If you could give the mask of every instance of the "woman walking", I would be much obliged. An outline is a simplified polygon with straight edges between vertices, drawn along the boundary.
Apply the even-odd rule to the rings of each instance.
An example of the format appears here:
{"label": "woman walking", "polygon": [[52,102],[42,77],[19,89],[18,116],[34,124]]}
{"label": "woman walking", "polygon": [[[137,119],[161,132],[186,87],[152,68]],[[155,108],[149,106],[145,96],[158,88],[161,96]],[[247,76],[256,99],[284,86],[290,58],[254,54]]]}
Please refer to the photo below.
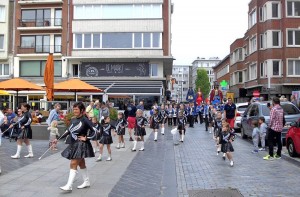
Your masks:
{"label": "woman walking", "polygon": [[70,134],[71,138],[71,142],[69,146],[61,153],[62,156],[70,160],[70,168],[69,177],[68,181],[66,185],[59,188],[65,191],[72,191],[72,186],[77,172],[77,168],[79,165],[82,175],[84,183],[77,187],[79,189],[85,188],[90,186],[90,183],[85,162],[85,158],[90,157],[95,157],[92,145],[91,145],[90,141],[96,134],[97,130],[84,114],[85,112],[85,105],[81,102],[76,102],[73,106],[73,111],[75,118],[71,119],[70,125],[66,132],[60,137],[63,138]]}
{"label": "woman walking", "polygon": [[[29,111],[30,109],[30,105],[26,103],[22,103],[24,104],[21,104],[21,109],[23,113],[21,117],[16,124],[17,126],[17,134],[18,132],[17,141],[17,151],[15,155],[11,156],[11,158],[15,159],[19,159],[22,147],[23,141],[26,145],[28,150],[28,155],[23,156],[26,158],[31,158],[35,155],[33,155],[32,146],[30,143],[29,139],[32,139],[32,132],[30,124],[31,126],[32,119],[31,115]],[[11,123],[10,128],[13,128],[14,124],[12,124]]]}

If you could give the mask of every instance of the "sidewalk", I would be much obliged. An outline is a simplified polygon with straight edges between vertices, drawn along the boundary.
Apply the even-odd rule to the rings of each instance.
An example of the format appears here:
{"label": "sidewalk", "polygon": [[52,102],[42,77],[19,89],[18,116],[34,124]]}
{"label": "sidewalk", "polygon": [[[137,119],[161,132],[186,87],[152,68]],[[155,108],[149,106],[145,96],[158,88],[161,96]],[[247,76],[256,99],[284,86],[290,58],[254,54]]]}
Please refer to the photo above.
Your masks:
{"label": "sidewalk", "polygon": [[[69,161],[60,155],[61,151],[51,155],[38,161],[33,162],[29,165],[22,167],[17,170],[1,175],[0,176],[0,186],[1,184],[0,196],[4,196],[11,197],[15,196],[30,197],[37,197],[44,196],[42,197],[65,196],[89,196],[106,197],[113,187],[117,182],[128,166],[133,158],[137,155],[129,150],[131,149],[132,143],[128,141],[128,136],[125,137],[126,148],[117,150],[116,147],[117,137],[113,138],[114,142],[112,146],[112,157],[114,159],[110,162],[106,162],[107,148],[104,149],[104,161],[96,162],[94,158],[90,158],[86,159],[86,162],[90,177],[91,187],[86,189],[78,190],[76,187],[82,183],[82,178],[80,173],[77,174],[73,187],[73,193],[65,193],[58,187],[65,185],[67,181],[69,172]],[[35,161],[42,154],[35,153]],[[6,157],[8,163],[12,161],[10,157]],[[22,158],[18,161],[22,161],[26,162],[25,158]],[[148,130],[146,138],[147,139],[150,133]],[[65,146],[61,141],[60,146]],[[46,148],[41,151],[44,152]],[[95,154],[98,156],[99,152]],[[4,166],[3,169],[5,171]]]}

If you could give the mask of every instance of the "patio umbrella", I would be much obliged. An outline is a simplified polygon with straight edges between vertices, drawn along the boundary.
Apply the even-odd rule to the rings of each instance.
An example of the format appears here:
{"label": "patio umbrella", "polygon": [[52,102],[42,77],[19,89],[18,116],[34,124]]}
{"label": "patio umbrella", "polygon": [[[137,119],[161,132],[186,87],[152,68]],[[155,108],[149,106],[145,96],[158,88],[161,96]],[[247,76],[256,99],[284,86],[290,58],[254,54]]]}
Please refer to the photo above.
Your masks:
{"label": "patio umbrella", "polygon": [[46,65],[45,68],[44,77],[44,81],[46,88],[46,92],[47,100],[49,101],[53,101],[54,93],[54,89],[53,91],[54,85],[54,66],[53,55],[54,54],[50,53],[47,59]]}
{"label": "patio umbrella", "polygon": [[28,81],[20,78],[13,78],[15,79],[11,79],[4,81],[0,82],[0,90],[9,90],[16,91],[16,103],[18,107],[18,92],[21,91],[28,90],[26,91],[35,90],[43,90],[43,88],[42,87]]}
{"label": "patio umbrella", "polygon": [[58,91],[62,92],[69,91],[74,92],[75,96],[75,100],[77,101],[76,97],[76,93],[79,92],[102,92],[102,90],[85,82],[78,79],[71,79],[66,81],[65,81],[55,84],[54,85],[54,91]]}

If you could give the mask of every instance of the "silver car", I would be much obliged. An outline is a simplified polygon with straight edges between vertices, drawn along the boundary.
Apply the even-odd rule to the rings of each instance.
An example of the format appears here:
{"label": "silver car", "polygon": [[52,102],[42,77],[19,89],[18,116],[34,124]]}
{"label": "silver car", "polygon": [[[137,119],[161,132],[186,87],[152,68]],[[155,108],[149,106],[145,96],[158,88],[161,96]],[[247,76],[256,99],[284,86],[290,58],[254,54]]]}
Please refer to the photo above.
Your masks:
{"label": "silver car", "polygon": [[236,105],[237,114],[236,112],[236,118],[234,124],[235,133],[236,132],[240,132],[240,128],[242,117],[244,113],[248,106],[248,105],[247,101],[246,103],[238,103],[234,104]]}
{"label": "silver car", "polygon": [[[258,120],[262,115],[265,119],[267,125],[269,124],[270,116],[270,109],[268,106],[268,102],[255,102],[248,106],[242,117],[241,126],[241,136],[244,138],[251,137],[253,129],[252,125],[252,121],[254,120]],[[288,128],[287,124],[289,126],[291,122],[296,121],[300,118],[300,112],[298,108],[293,104],[290,102],[281,102],[280,104],[282,107],[284,111],[284,116],[286,121],[286,125],[283,130],[282,133],[282,138],[283,142],[285,142],[285,138]]]}

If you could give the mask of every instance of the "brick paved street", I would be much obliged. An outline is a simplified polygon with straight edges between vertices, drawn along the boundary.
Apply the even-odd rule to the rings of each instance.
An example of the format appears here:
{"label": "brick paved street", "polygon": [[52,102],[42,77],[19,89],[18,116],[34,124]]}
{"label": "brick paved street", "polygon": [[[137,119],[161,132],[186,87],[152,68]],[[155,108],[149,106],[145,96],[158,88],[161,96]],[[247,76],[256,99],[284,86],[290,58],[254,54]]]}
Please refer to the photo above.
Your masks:
{"label": "brick paved street", "polygon": [[[59,153],[52,154],[40,161],[35,161],[46,148],[43,141],[33,141],[34,147],[41,147],[42,151],[36,150],[36,158],[29,160],[22,159],[18,160],[13,160],[8,157],[15,152],[15,144],[5,142],[1,148],[1,161],[5,164],[3,168],[4,174],[0,176],[0,196],[66,196],[129,197],[133,196],[142,197],[160,197],[211,196],[207,193],[217,194],[221,190],[210,190],[214,189],[227,189],[232,192],[239,192],[244,196],[270,196],[295,197],[300,195],[300,190],[297,186],[299,178],[299,167],[283,159],[274,161],[265,161],[261,159],[266,153],[262,152],[257,155],[251,154],[252,147],[249,142],[238,138],[234,143],[235,150],[234,155],[235,167],[230,167],[228,161],[223,161],[221,155],[217,156],[212,135],[204,131],[203,126],[195,125],[195,128],[188,128],[187,135],[184,143],[176,146],[173,143],[173,139],[168,128],[165,136],[160,136],[157,142],[153,141],[152,133],[145,144],[145,152],[130,152],[131,144],[127,143],[126,149],[116,150],[113,146],[113,162],[95,162],[93,158],[87,160],[92,185],[89,189],[79,190],[75,188],[82,181],[80,173],[76,178],[73,192],[68,194],[61,192],[58,187],[65,184],[67,180],[69,161],[61,157]],[[13,171],[5,165],[14,165],[16,161],[25,166]],[[237,195],[227,195],[215,195],[224,197]],[[26,154],[26,148],[21,153]],[[62,142],[59,146],[65,146]],[[28,161],[32,163],[24,163]]]}

